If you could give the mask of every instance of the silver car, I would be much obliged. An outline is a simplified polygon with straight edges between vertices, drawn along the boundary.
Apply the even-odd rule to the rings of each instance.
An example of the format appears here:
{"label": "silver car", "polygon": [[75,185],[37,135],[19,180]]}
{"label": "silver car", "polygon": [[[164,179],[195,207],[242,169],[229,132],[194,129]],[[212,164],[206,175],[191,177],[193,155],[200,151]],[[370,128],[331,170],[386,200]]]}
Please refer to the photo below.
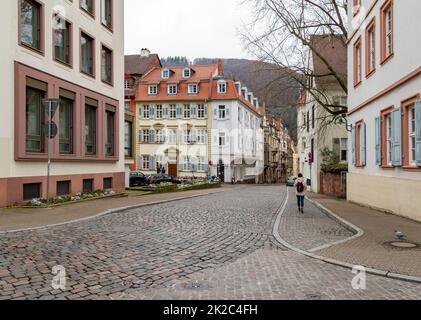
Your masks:
{"label": "silver car", "polygon": [[295,182],[297,179],[297,178],[298,177],[292,176],[288,178],[287,181],[287,186],[293,187]]}

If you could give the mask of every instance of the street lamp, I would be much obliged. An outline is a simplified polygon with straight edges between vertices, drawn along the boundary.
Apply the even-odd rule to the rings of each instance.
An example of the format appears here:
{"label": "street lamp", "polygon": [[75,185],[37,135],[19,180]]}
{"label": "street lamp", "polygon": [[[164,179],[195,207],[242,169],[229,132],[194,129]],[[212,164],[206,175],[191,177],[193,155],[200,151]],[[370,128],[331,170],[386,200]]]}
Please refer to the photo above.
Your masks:
{"label": "street lamp", "polygon": [[50,204],[50,187],[51,165],[51,144],[52,140],[57,136],[58,130],[57,125],[53,121],[54,116],[58,108],[59,104],[59,99],[43,99],[42,101],[44,109],[47,114],[47,122],[45,125],[45,131],[47,131],[48,147],[47,146],[48,152],[47,179],[47,198],[46,207],[49,208]]}

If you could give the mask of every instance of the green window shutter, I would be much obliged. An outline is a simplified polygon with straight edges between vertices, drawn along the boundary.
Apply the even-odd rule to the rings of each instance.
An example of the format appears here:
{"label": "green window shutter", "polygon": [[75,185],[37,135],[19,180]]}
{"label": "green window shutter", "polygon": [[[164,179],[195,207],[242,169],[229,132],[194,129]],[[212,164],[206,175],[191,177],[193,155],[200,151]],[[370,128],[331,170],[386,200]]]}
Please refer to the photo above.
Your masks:
{"label": "green window shutter", "polygon": [[361,164],[362,166],[366,166],[367,161],[366,156],[366,124],[364,123],[361,124],[360,133],[360,152]]}
{"label": "green window shutter", "polygon": [[197,105],[192,104],[191,107],[191,118],[193,119],[197,119]]}
{"label": "green window shutter", "polygon": [[205,115],[205,119],[208,119],[208,107],[205,103],[204,107]]}
{"label": "green window shutter", "polygon": [[176,108],[176,118],[178,119],[182,118],[182,115],[183,109],[181,105],[177,105]]}
{"label": "green window shutter", "polygon": [[393,111],[391,115],[392,133],[392,138],[391,136],[392,142],[392,165],[395,166],[402,166],[402,122],[401,109],[400,108],[393,110]]}
{"label": "green window shutter", "polygon": [[376,117],[375,120],[375,141],[376,161],[376,165],[380,166],[381,164],[381,124],[380,117]]}
{"label": "green window shutter", "polygon": [[169,115],[169,107],[166,105],[164,105],[163,108],[163,117],[164,119],[168,119]]}
{"label": "green window shutter", "polygon": [[151,105],[150,108],[150,119],[156,119],[156,106]]}
{"label": "green window shutter", "polygon": [[417,166],[421,166],[421,100],[420,100],[416,102],[415,107],[415,120],[416,140],[416,162]]}

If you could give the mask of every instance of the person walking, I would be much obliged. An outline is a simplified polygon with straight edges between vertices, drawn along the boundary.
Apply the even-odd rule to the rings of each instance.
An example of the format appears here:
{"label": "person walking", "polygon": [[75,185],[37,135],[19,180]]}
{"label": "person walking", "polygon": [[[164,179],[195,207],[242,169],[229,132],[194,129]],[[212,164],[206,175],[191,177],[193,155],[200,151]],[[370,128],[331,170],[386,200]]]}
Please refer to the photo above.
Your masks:
{"label": "person walking", "polygon": [[305,191],[305,185],[303,175],[300,173],[294,184],[294,185],[296,192],[298,208],[298,211],[303,214],[304,213],[304,209]]}

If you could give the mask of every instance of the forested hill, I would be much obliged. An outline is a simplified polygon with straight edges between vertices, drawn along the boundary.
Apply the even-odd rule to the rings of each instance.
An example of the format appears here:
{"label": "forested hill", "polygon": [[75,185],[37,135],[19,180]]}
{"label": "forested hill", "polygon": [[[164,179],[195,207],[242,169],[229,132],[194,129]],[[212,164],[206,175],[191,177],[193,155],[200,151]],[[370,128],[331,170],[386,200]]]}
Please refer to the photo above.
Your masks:
{"label": "forested hill", "polygon": [[[266,102],[266,109],[268,114],[281,117],[290,130],[291,135],[296,141],[296,134],[297,112],[296,103],[299,97],[299,87],[295,80],[292,79],[286,70],[280,69],[275,65],[252,60],[240,59],[222,59],[223,67],[225,76],[240,81],[244,84],[258,97],[260,102]],[[192,64],[197,65],[211,64],[216,63],[217,58],[198,58],[193,61],[189,61],[186,57],[171,57],[161,59],[163,66],[176,66]]]}

